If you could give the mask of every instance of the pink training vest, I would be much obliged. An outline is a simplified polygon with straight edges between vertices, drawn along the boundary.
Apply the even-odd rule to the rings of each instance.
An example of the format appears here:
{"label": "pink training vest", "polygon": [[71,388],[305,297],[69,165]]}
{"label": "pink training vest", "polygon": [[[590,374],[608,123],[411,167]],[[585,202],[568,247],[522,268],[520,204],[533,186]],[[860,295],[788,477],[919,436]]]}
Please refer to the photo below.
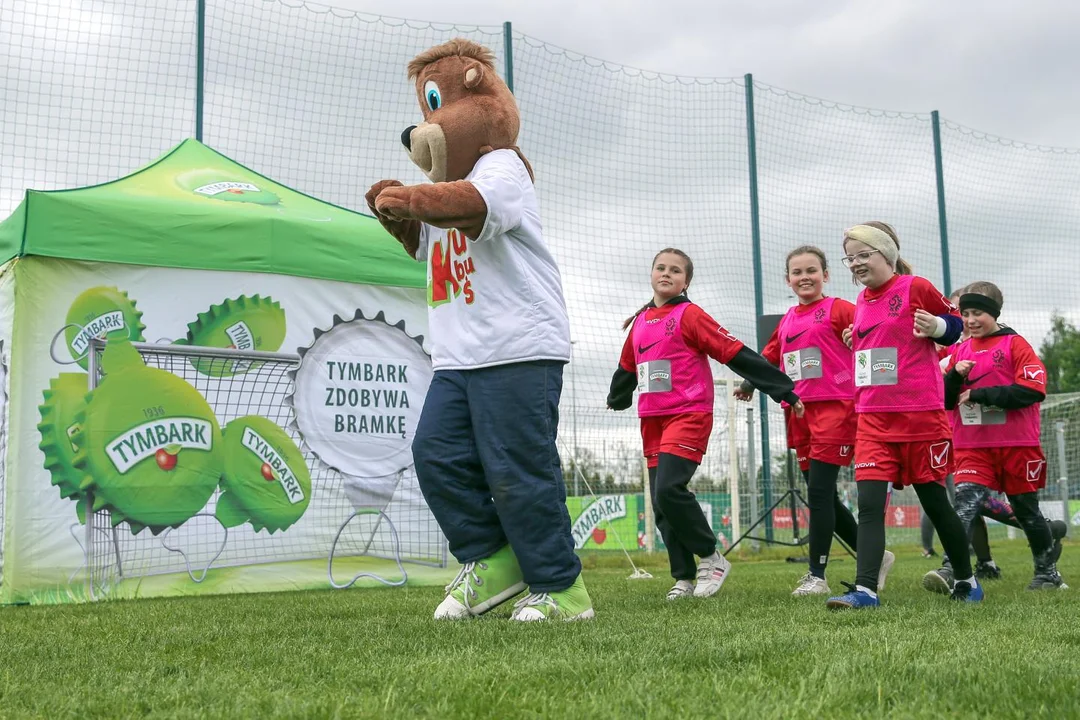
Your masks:
{"label": "pink training vest", "polygon": [[[1024,408],[1008,410],[979,405],[958,405],[950,414],[955,448],[969,448],[1039,446],[1041,425],[1039,403]],[[1011,352],[1011,335],[1001,336],[998,342],[985,350],[976,352],[970,339],[960,344],[953,352],[955,361],[970,360],[975,362],[966,379],[963,388],[968,389],[1014,384],[1015,369]]]}
{"label": "pink training vest", "polygon": [[632,330],[632,339],[638,376],[638,413],[640,417],[680,414],[690,412],[713,412],[714,406],[713,378],[707,355],[690,349],[684,341],[681,329],[682,316],[691,303],[687,302],[678,305],[665,316],[657,319],[646,320],[647,310],[638,315]]}
{"label": "pink training vest", "polygon": [[830,297],[823,300],[813,311],[798,313],[798,306],[791,307],[779,324],[778,330],[781,352],[780,367],[795,384],[794,392],[804,402],[835,400],[851,400],[854,395],[852,368],[852,351],[836,335],[832,326],[831,316],[835,298]]}
{"label": "pink training vest", "polygon": [[935,347],[932,339],[920,339],[913,336],[915,308],[910,304],[910,292],[913,276],[898,275],[889,292],[873,301],[867,301],[865,288],[859,295],[856,304],[852,334],[856,408],[856,412],[903,412],[944,409],[944,385]]}

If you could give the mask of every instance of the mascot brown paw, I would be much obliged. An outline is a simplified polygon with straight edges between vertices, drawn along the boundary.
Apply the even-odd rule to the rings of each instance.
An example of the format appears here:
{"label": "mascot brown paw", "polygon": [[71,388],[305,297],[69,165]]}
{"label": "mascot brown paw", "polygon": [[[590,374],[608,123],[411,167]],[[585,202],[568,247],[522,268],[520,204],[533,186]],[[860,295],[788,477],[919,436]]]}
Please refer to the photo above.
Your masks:
{"label": "mascot brown paw", "polygon": [[391,235],[400,242],[407,253],[415,258],[419,245],[420,221],[389,211],[385,212],[379,209],[377,200],[384,190],[398,188],[403,188],[403,184],[396,180],[383,180],[374,184],[364,196],[369,209]]}

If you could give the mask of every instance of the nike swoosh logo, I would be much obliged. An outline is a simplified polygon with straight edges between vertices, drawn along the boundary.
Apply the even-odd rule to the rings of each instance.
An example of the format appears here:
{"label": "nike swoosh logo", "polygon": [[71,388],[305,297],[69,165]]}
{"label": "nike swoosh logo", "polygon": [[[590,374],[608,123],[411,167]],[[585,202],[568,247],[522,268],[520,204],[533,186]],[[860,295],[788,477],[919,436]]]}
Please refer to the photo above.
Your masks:
{"label": "nike swoosh logo", "polygon": [[661,342],[658,340],[646,346],[638,345],[638,354],[644,354],[645,352]]}
{"label": "nike swoosh logo", "polygon": [[973,378],[969,377],[964,380],[964,385],[972,385],[990,374],[992,374],[988,372]]}
{"label": "nike swoosh logo", "polygon": [[861,339],[865,338],[867,334],[868,334],[885,321],[882,321],[864,330],[857,330],[856,332],[857,336]]}
{"label": "nike swoosh logo", "polygon": [[792,336],[786,336],[786,342],[789,343],[793,342],[808,330],[804,330]]}

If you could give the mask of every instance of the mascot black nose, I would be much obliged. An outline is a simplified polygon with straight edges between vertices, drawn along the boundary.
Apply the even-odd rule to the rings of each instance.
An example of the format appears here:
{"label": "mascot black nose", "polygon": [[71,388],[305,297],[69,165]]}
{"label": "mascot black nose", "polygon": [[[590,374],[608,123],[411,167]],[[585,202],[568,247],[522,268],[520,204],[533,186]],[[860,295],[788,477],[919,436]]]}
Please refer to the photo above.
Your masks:
{"label": "mascot black nose", "polygon": [[415,125],[411,125],[404,130],[401,135],[401,141],[407,150],[411,152],[411,133],[416,127]]}

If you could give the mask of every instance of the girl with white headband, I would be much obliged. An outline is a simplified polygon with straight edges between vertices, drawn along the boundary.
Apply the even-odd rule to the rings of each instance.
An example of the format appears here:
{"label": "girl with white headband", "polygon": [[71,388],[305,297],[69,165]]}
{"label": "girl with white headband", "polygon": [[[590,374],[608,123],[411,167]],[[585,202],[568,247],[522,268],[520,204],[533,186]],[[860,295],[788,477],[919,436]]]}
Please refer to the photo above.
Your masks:
{"label": "girl with white headband", "polygon": [[962,323],[955,308],[930,281],[913,275],[910,265],[899,257],[899,243],[895,231],[887,224],[873,220],[844,231],[844,264],[851,270],[854,281],[864,286],[856,301],[854,321],[843,336],[854,351],[854,373],[857,425],[854,474],[858,485],[859,520],[856,581],[845,594],[829,598],[827,606],[834,609],[878,607],[877,580],[885,545],[885,510],[891,482],[897,489],[911,484],[939,534],[944,549],[952,560],[956,579],[950,595],[957,600],[978,602],[984,594],[972,572],[965,529],[947,496],[943,480],[952,470],[951,428],[944,407],[944,384],[934,344],[951,345],[962,333]]}
{"label": "girl with white headband", "polygon": [[[854,404],[853,363],[852,351],[843,339],[843,333],[853,321],[855,306],[843,298],[825,297],[824,286],[830,280],[826,254],[817,247],[806,245],[793,250],[787,255],[785,281],[799,300],[782,318],[760,355],[784,371],[795,383],[795,392],[805,404],[805,415],[801,420],[789,412],[784,412],[789,448],[793,448],[808,486],[809,526],[809,568],[794,591],[794,596],[829,595],[830,589],[826,580],[826,570],[834,533],[852,549],[857,549],[857,522],[838,496],[836,488],[840,469],[852,464],[857,426]],[[884,586],[886,576],[893,561],[893,554],[886,550],[878,580],[879,588]],[[751,400],[754,388],[745,381],[735,395],[742,400]]]}

